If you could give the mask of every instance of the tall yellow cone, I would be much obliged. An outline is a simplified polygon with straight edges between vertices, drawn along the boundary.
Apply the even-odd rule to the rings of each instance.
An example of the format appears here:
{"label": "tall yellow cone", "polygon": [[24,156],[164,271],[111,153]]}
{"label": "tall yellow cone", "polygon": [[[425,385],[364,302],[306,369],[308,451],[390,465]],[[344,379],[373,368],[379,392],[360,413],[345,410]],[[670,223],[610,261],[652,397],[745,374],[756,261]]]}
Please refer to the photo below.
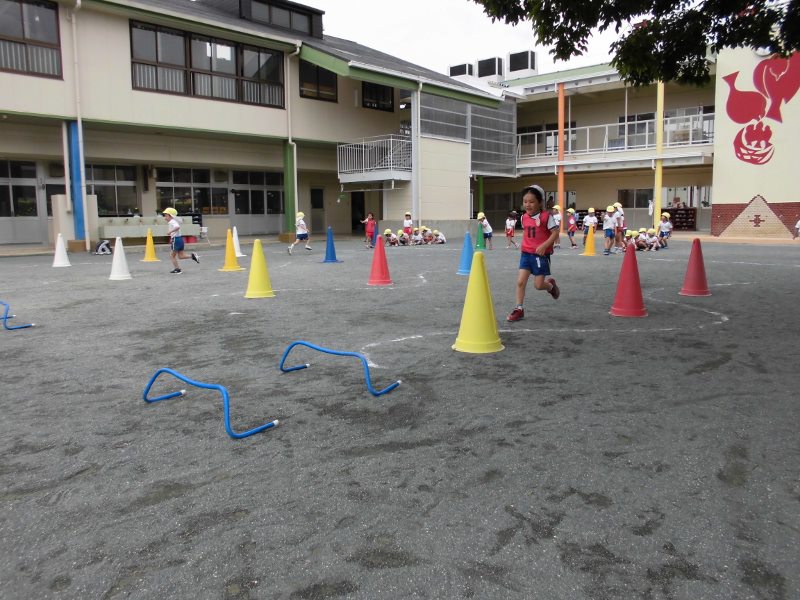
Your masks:
{"label": "tall yellow cone", "polygon": [[266,262],[265,256],[262,250],[262,245],[259,238],[254,241],[249,277],[248,287],[244,298],[261,298],[274,297]]}
{"label": "tall yellow cone", "polygon": [[156,255],[152,233],[151,228],[147,228],[147,237],[146,244],[145,255],[141,262],[160,262]]}
{"label": "tall yellow cone", "polygon": [[245,269],[238,264],[233,243],[232,230],[228,227],[227,234],[226,249],[225,262],[223,268],[219,269],[219,271],[241,271]]}
{"label": "tall yellow cone", "polygon": [[581,256],[595,256],[595,247],[594,230],[594,226],[591,226],[586,242],[585,249]]}
{"label": "tall yellow cone", "polygon": [[474,252],[458,336],[452,348],[458,351],[470,353],[490,353],[500,351],[504,349],[499,337],[493,304],[485,265],[484,252]]}

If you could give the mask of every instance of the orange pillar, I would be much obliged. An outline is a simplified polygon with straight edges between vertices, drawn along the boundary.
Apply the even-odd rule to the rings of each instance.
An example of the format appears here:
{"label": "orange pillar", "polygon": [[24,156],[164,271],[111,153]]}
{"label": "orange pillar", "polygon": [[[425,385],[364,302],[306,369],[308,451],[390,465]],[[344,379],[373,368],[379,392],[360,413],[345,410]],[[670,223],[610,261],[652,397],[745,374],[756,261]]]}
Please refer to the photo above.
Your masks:
{"label": "orange pillar", "polygon": [[561,214],[560,233],[563,234],[564,224],[564,216],[566,210],[565,199],[564,176],[564,167],[563,163],[564,159],[565,133],[565,103],[564,82],[558,84],[558,153],[557,157],[558,161],[557,174],[557,202],[561,207]]}

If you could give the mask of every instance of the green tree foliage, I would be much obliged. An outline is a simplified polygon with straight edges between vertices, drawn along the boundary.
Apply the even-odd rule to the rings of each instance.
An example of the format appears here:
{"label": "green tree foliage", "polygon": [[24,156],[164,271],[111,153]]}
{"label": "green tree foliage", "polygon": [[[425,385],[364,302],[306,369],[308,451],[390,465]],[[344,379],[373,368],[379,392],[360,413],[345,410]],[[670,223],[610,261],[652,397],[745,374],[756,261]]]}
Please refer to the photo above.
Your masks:
{"label": "green tree foliage", "polygon": [[491,18],[515,25],[528,20],[532,23],[534,35],[539,44],[553,46],[551,53],[558,61],[584,54],[593,28],[603,31],[612,28],[620,36],[611,46],[613,57],[611,63],[626,81],[634,85],[647,85],[659,80],[695,84],[707,82],[709,78],[708,54],[729,47],[765,48],[774,53],[786,56],[800,47],[800,0],[701,0],[670,2],[663,0],[472,0],[484,8],[484,12]]}

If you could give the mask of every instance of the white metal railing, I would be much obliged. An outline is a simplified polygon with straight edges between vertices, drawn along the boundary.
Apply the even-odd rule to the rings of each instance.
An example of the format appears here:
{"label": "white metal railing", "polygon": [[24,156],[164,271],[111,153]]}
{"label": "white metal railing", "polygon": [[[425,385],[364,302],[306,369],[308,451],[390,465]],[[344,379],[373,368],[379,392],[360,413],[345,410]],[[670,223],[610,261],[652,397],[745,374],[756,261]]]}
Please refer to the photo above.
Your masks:
{"label": "white metal railing", "polygon": [[[634,122],[606,124],[565,129],[565,155],[614,152],[655,148],[656,144],[656,132],[655,119]],[[678,147],[714,143],[714,113],[708,114],[673,117],[664,119],[664,147]],[[517,154],[519,159],[546,157],[556,156],[558,152],[556,131],[517,134]]]}
{"label": "white metal railing", "polygon": [[345,174],[364,173],[383,170],[412,171],[412,149],[411,136],[395,135],[380,136],[365,138],[356,142],[337,145],[337,164],[339,174]]}

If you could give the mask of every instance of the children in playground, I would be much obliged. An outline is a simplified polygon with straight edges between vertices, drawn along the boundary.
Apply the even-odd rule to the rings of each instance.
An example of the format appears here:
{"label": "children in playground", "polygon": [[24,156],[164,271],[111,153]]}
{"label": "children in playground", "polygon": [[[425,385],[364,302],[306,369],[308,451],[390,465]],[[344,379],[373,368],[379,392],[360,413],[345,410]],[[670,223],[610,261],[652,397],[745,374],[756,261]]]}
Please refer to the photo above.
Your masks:
{"label": "children in playground", "polygon": [[404,229],[399,229],[397,232],[398,241],[400,246],[405,246],[409,245],[409,240],[410,240],[409,236]]}
{"label": "children in playground", "polygon": [[615,215],[615,208],[609,204],[603,216],[604,246],[603,254],[608,255],[612,253],[612,247],[614,252],[616,252],[616,248],[614,247],[615,241],[617,219]]}
{"label": "children in playground", "polygon": [[657,237],[655,228],[649,228],[646,233],[646,237],[645,241],[647,246],[647,251],[658,251],[661,246],[658,236]]}
{"label": "children in playground", "polygon": [[614,248],[618,251],[625,251],[624,234],[626,229],[625,222],[624,211],[620,202],[617,202],[613,204],[615,222],[615,231]]}
{"label": "children in playground", "polygon": [[670,220],[670,214],[667,212],[663,212],[661,215],[661,221],[659,224],[659,240],[662,248],[667,248],[668,246],[667,240],[671,237],[671,233],[673,229],[673,226]]}
{"label": "children in playground", "polygon": [[377,223],[374,218],[374,214],[371,212],[369,212],[366,219],[359,222],[365,225],[365,244],[367,248],[373,248],[373,242],[375,234]]}
{"label": "children in playground", "polygon": [[392,230],[387,228],[384,232],[384,244],[387,246],[399,246],[399,240],[396,234]]}
{"label": "children in playground", "polygon": [[567,208],[567,232],[570,244],[572,249],[577,249],[578,247],[574,239],[577,228],[577,223],[575,215],[575,210],[572,208]]}
{"label": "children in playground", "polygon": [[446,238],[443,233],[438,230],[433,230],[433,244],[445,244],[446,242]]}
{"label": "children in playground", "polygon": [[414,227],[410,239],[410,245],[419,245],[423,244],[423,239],[418,227]]}
{"label": "children in playground", "polygon": [[403,225],[403,230],[409,238],[412,234],[413,221],[410,212],[406,212],[404,216]]}
{"label": "children in playground", "polygon": [[591,231],[597,231],[598,221],[594,207],[590,207],[587,214],[584,218],[582,223],[583,227],[584,236],[583,237],[583,246],[585,247],[588,236]]}
{"label": "children in playground", "polygon": [[172,207],[167,207],[162,213],[167,222],[171,248],[171,254],[170,256],[174,269],[169,273],[174,274],[181,274],[182,270],[179,266],[178,259],[184,260],[190,258],[199,264],[199,258],[197,254],[193,252],[188,255],[184,252],[184,241],[180,233],[181,221],[177,216],[177,210]]}
{"label": "children in playground", "polygon": [[482,211],[477,214],[477,219],[479,224],[481,228],[486,248],[489,250],[493,250],[492,241],[492,234],[493,230],[491,226]]}
{"label": "children in playground", "polygon": [[554,221],[555,221],[559,231],[559,234],[553,247],[556,248],[560,248],[560,236],[561,222],[562,218],[560,205],[554,204],[551,210],[553,217]]}
{"label": "children in playground", "polygon": [[525,211],[522,216],[523,235],[519,271],[516,286],[516,305],[507,318],[510,323],[524,319],[524,300],[528,279],[533,275],[535,289],[548,292],[555,300],[560,296],[560,290],[550,272],[550,258],[553,246],[558,236],[558,228],[552,215],[544,210],[544,192],[540,186],[534,185],[523,189],[523,207]]}
{"label": "children in playground", "polygon": [[291,255],[294,246],[304,240],[306,250],[311,251],[309,235],[309,230],[304,220],[304,212],[297,212],[296,217],[296,237],[293,243],[288,247],[287,251]]}
{"label": "children in playground", "polygon": [[424,245],[429,245],[433,243],[434,237],[432,231],[426,226],[422,226],[422,236]]}
{"label": "children in playground", "polygon": [[513,247],[518,249],[519,247],[514,238],[515,229],[517,221],[517,215],[516,211],[511,210],[508,214],[505,226],[505,231],[507,242],[506,249]]}

